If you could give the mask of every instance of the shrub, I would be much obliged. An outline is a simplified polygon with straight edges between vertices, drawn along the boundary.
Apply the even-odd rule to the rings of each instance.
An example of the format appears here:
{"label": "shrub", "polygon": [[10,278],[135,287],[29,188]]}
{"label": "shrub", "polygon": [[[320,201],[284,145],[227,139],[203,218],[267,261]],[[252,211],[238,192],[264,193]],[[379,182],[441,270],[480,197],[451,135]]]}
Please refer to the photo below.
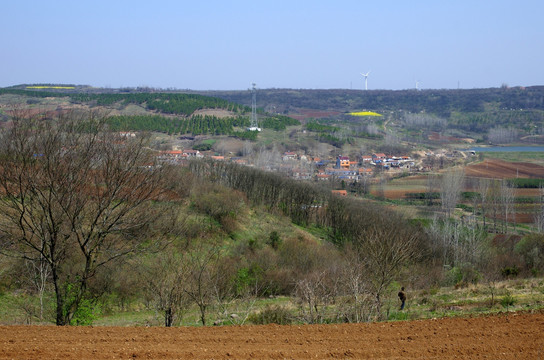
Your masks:
{"label": "shrub", "polygon": [[454,267],[446,273],[446,279],[447,285],[451,286],[455,286],[456,288],[463,287],[469,284],[476,284],[481,280],[481,275],[472,265],[468,264],[463,264],[458,267]]}
{"label": "shrub", "polygon": [[95,319],[97,319],[101,312],[99,306],[94,302],[88,299],[83,299],[75,312],[73,317],[70,322],[71,325],[81,325],[85,326],[92,325]]}
{"label": "shrub", "polygon": [[519,269],[515,266],[511,266],[513,267],[505,267],[501,269],[501,275],[506,278],[509,277],[516,277],[519,273]]}
{"label": "shrub", "polygon": [[515,245],[514,250],[523,259],[526,268],[538,273],[538,271],[544,269],[544,261],[543,257],[544,251],[544,236],[541,234],[531,234],[523,238]]}
{"label": "shrub", "polygon": [[530,178],[532,179],[522,178],[517,178],[513,179],[509,179],[508,181],[510,185],[516,188],[538,188],[544,184],[544,179],[536,179]]}
{"label": "shrub", "polygon": [[508,311],[508,308],[514,305],[516,301],[514,297],[509,293],[503,297],[500,302],[502,306],[506,308]]}
{"label": "shrub", "polygon": [[235,276],[234,284],[236,295],[240,296],[244,294],[248,289],[255,289],[262,279],[263,270],[258,264],[253,264],[252,266],[239,268]]}
{"label": "shrub", "polygon": [[220,224],[227,233],[231,233],[237,229],[237,220],[240,214],[243,213],[245,206],[244,197],[242,193],[230,190],[220,185],[207,184],[203,184],[193,190],[191,200],[192,208],[201,213],[209,216]]}
{"label": "shrub", "polygon": [[277,231],[272,231],[270,234],[268,241],[268,244],[276,251],[281,243],[281,239]]}
{"label": "shrub", "polygon": [[278,305],[267,305],[265,309],[259,312],[260,313],[253,314],[249,317],[249,321],[254,324],[261,325],[269,324],[288,325],[293,323],[294,317],[286,307]]}

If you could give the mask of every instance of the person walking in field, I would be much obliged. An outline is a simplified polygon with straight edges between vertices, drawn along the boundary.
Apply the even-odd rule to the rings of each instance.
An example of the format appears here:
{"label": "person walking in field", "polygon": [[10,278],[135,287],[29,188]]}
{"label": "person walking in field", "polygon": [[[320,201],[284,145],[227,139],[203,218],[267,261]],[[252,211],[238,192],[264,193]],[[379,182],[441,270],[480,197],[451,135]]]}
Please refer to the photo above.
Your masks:
{"label": "person walking in field", "polygon": [[401,302],[400,310],[403,310],[405,306],[406,296],[405,291],[404,293],[405,288],[403,287],[401,287],[401,291],[398,294],[398,296]]}

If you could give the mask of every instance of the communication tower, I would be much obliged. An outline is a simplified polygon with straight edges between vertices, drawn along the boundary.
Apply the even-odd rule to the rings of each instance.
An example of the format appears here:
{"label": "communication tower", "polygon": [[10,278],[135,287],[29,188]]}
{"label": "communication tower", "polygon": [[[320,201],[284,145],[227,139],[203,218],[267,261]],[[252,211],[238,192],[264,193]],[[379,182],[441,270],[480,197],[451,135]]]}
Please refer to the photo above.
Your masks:
{"label": "communication tower", "polygon": [[254,84],[253,82],[251,92],[252,90],[252,105],[251,122],[250,127],[246,130],[253,131],[261,131],[261,128],[258,127],[257,113],[256,110],[256,94],[257,90],[255,82]]}

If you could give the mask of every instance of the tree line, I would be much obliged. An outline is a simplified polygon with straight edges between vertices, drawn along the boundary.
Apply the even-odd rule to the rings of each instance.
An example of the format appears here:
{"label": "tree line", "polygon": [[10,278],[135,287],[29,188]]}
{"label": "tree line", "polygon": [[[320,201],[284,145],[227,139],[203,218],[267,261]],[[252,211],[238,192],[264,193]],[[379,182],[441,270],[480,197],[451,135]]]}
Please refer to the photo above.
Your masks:
{"label": "tree line", "polygon": [[[364,239],[366,230],[375,226],[392,226],[417,231],[408,221],[392,211],[368,201],[349,198],[342,198],[331,194],[329,190],[312,183],[294,181],[277,174],[269,173],[256,169],[225,162],[201,161],[191,161],[190,166],[191,173],[195,176],[201,177],[239,191],[243,191],[249,201],[258,206],[264,206],[270,211],[278,211],[287,216],[296,224],[307,226],[311,225],[322,227],[327,230],[332,242],[337,244],[352,243],[356,244]],[[399,225],[391,225],[397,222]]]}
{"label": "tree line", "polygon": [[69,93],[45,91],[32,91],[17,89],[4,88],[0,90],[0,94],[14,94],[40,98],[49,97],[69,97],[73,102],[80,103],[91,103],[102,106],[109,106],[117,103],[128,104],[135,104],[143,106],[149,110],[153,110],[167,114],[174,114],[188,116],[200,109],[223,109],[237,113],[246,113],[250,111],[249,107],[240,105],[218,98],[194,94],[168,93],[136,93],[122,94],[100,93],[102,94]]}
{"label": "tree line", "polygon": [[[317,90],[301,89],[259,89],[259,99],[268,104],[282,104],[282,106],[308,109],[325,110],[350,111],[364,109],[379,109],[385,111],[403,111],[413,113],[419,113],[424,112],[447,118],[456,113],[480,113],[485,112],[486,104],[493,104],[499,109],[523,109],[544,110],[544,86],[533,86],[522,88],[513,88],[457,89],[401,90],[397,91],[385,90],[371,90],[367,91],[340,89]],[[213,95],[224,99],[242,104],[248,104],[250,99],[245,91],[214,91]]]}
{"label": "tree line", "polygon": [[[193,115],[187,118],[168,117],[159,115],[120,115],[108,117],[107,122],[112,130],[121,131],[153,131],[166,133],[170,135],[185,134],[202,135],[206,134],[211,135],[231,135],[246,139],[254,140],[255,138],[244,131],[236,131],[234,127],[245,128],[250,127],[250,121],[247,116],[225,117],[219,117],[211,115]],[[291,125],[298,124],[297,120],[287,117],[266,117],[260,125],[264,128],[269,128],[278,131],[282,130]]]}
{"label": "tree line", "polygon": [[76,102],[90,103],[94,102],[98,105],[111,105],[115,103],[121,102],[125,104],[135,104],[144,106],[147,110],[153,110],[167,114],[173,114],[189,116],[199,109],[223,109],[238,113],[248,112],[248,108],[227,101],[222,99],[193,94],[157,93],[132,93],[130,94],[71,94],[70,98]]}

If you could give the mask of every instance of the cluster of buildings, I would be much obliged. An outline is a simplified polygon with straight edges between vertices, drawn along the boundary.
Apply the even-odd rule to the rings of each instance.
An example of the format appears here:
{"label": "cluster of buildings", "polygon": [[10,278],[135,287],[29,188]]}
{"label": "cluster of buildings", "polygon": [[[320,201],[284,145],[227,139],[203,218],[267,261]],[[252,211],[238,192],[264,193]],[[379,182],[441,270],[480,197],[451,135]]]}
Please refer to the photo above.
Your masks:
{"label": "cluster of buildings", "polygon": [[[387,156],[383,153],[376,153],[369,156],[364,155],[353,162],[349,157],[340,155],[336,159],[334,165],[317,166],[316,180],[328,180],[332,178],[340,180],[358,181],[365,177],[371,176],[377,171],[388,170],[392,168],[411,168],[414,164],[413,160],[407,156]],[[318,164],[321,165],[320,161]]]}
{"label": "cluster of buildings", "polygon": [[[332,180],[359,181],[366,177],[372,176],[375,172],[394,169],[409,168],[414,167],[414,161],[408,156],[388,156],[383,153],[375,153],[371,155],[365,155],[353,160],[346,156],[341,155],[333,159],[327,159],[313,158],[307,155],[294,152],[284,152],[276,163],[260,166],[265,170],[283,173],[292,178],[299,180],[310,180],[323,181]],[[219,156],[211,152],[200,152],[199,150],[187,149],[185,150],[176,150],[160,151],[157,157],[159,161],[175,164],[180,164],[191,158],[210,158],[219,161],[229,161],[248,166],[258,166],[247,158],[231,156]]]}
{"label": "cluster of buildings", "polygon": [[161,162],[171,163],[174,164],[178,163],[181,164],[185,160],[192,158],[203,158],[204,156],[200,151],[191,149],[187,149],[185,150],[168,150],[160,151],[158,155],[157,154],[157,159]]}
{"label": "cluster of buildings", "polygon": [[362,156],[362,162],[371,164],[375,166],[382,167],[385,169],[396,168],[410,168],[415,165],[414,161],[408,156],[398,156],[392,155],[388,156],[384,153],[375,153],[370,156]]}

